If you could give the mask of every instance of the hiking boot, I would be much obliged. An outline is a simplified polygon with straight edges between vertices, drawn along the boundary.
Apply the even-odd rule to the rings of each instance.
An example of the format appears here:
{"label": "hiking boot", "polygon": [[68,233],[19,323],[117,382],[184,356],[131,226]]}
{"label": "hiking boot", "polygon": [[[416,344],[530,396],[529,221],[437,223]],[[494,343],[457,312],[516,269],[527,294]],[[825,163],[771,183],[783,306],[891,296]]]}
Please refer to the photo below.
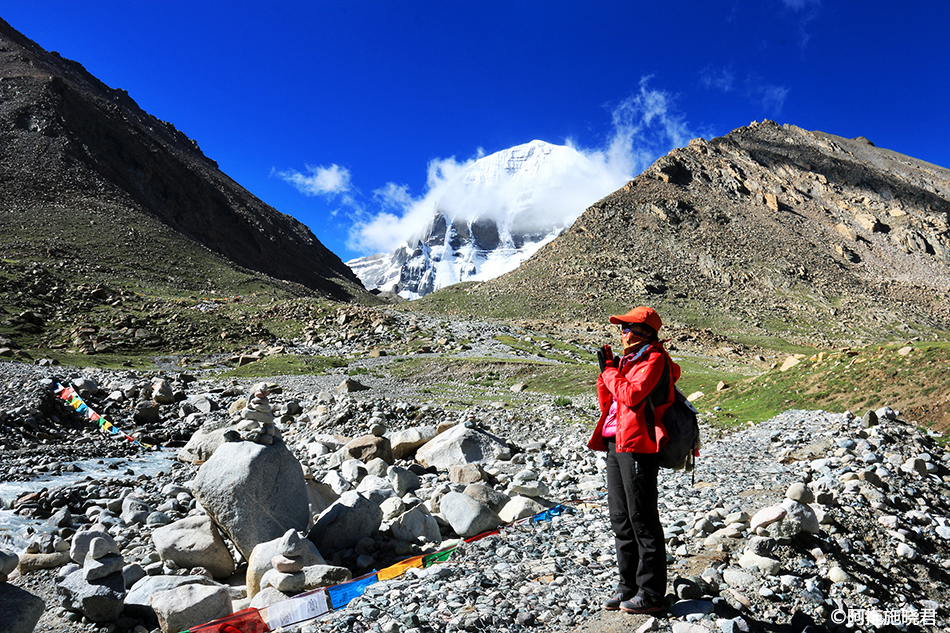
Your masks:
{"label": "hiking boot", "polygon": [[654,601],[639,595],[631,599],[620,602],[618,608],[623,611],[629,613],[640,614],[653,613],[665,610],[666,607],[662,600],[658,601]]}
{"label": "hiking boot", "polygon": [[624,599],[622,592],[615,592],[611,597],[604,601],[602,605],[603,609],[612,611],[619,610]]}

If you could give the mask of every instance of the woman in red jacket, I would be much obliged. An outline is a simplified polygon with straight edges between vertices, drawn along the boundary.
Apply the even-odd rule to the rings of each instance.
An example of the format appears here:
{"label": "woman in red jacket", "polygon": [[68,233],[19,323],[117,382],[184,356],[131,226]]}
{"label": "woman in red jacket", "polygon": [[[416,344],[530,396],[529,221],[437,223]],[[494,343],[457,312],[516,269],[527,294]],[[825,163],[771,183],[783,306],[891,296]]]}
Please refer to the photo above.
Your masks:
{"label": "woman in red jacket", "polygon": [[603,603],[604,609],[640,613],[649,613],[664,610],[667,578],[665,543],[658,507],[658,451],[667,438],[662,422],[663,415],[674,399],[674,385],[680,374],[680,368],[669,356],[657,336],[662,323],[660,317],[652,308],[640,306],[623,315],[610,316],[610,323],[621,325],[622,357],[614,357],[608,345],[597,353],[602,370],[596,385],[601,416],[588,445],[593,450],[606,451],[608,504],[617,553],[619,580],[615,594]]}

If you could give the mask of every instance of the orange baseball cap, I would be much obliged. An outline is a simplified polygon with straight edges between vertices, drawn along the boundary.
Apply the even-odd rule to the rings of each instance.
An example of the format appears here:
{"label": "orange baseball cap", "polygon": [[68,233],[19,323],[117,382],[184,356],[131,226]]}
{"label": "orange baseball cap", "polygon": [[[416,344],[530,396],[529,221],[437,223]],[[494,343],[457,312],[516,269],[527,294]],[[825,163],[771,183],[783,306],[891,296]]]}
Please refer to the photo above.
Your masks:
{"label": "orange baseball cap", "polygon": [[609,322],[613,324],[636,323],[643,324],[658,332],[662,326],[662,322],[660,317],[654,309],[646,306],[640,306],[632,309],[627,314],[610,316]]}

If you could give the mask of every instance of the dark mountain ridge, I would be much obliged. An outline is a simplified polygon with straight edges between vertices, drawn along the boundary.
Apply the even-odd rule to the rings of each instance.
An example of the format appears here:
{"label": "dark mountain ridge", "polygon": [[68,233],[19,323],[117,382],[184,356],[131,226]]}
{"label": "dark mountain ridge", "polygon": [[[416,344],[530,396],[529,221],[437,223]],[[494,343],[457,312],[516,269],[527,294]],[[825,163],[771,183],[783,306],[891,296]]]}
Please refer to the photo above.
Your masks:
{"label": "dark mountain ridge", "polygon": [[[98,265],[140,266],[161,277],[167,267],[190,266],[189,260],[202,257],[203,247],[245,269],[298,284],[342,301],[367,295],[352,271],[320,243],[305,225],[263,203],[219,170],[217,164],[203,154],[197,144],[172,125],[144,112],[125,91],[108,87],[75,62],[46,51],[0,19],[0,229],[4,229],[3,250],[10,256],[29,256],[31,252],[61,248]],[[178,236],[184,236],[196,244],[183,244]]]}

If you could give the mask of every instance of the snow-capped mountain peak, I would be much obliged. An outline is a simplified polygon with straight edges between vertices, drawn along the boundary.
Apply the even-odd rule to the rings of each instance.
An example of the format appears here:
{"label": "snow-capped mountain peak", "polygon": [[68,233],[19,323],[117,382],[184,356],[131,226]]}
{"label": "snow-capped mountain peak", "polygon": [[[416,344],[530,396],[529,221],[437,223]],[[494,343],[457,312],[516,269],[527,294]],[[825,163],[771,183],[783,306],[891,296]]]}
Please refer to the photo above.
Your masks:
{"label": "snow-capped mountain peak", "polygon": [[391,292],[413,300],[441,288],[463,281],[479,281],[493,278],[514,269],[571,224],[587,206],[616,188],[616,183],[605,184],[595,195],[580,193],[571,185],[586,176],[596,180],[596,170],[589,159],[573,148],[534,141],[479,158],[450,179],[431,200],[431,221],[414,236],[388,254],[378,254],[346,262],[368,288]]}

